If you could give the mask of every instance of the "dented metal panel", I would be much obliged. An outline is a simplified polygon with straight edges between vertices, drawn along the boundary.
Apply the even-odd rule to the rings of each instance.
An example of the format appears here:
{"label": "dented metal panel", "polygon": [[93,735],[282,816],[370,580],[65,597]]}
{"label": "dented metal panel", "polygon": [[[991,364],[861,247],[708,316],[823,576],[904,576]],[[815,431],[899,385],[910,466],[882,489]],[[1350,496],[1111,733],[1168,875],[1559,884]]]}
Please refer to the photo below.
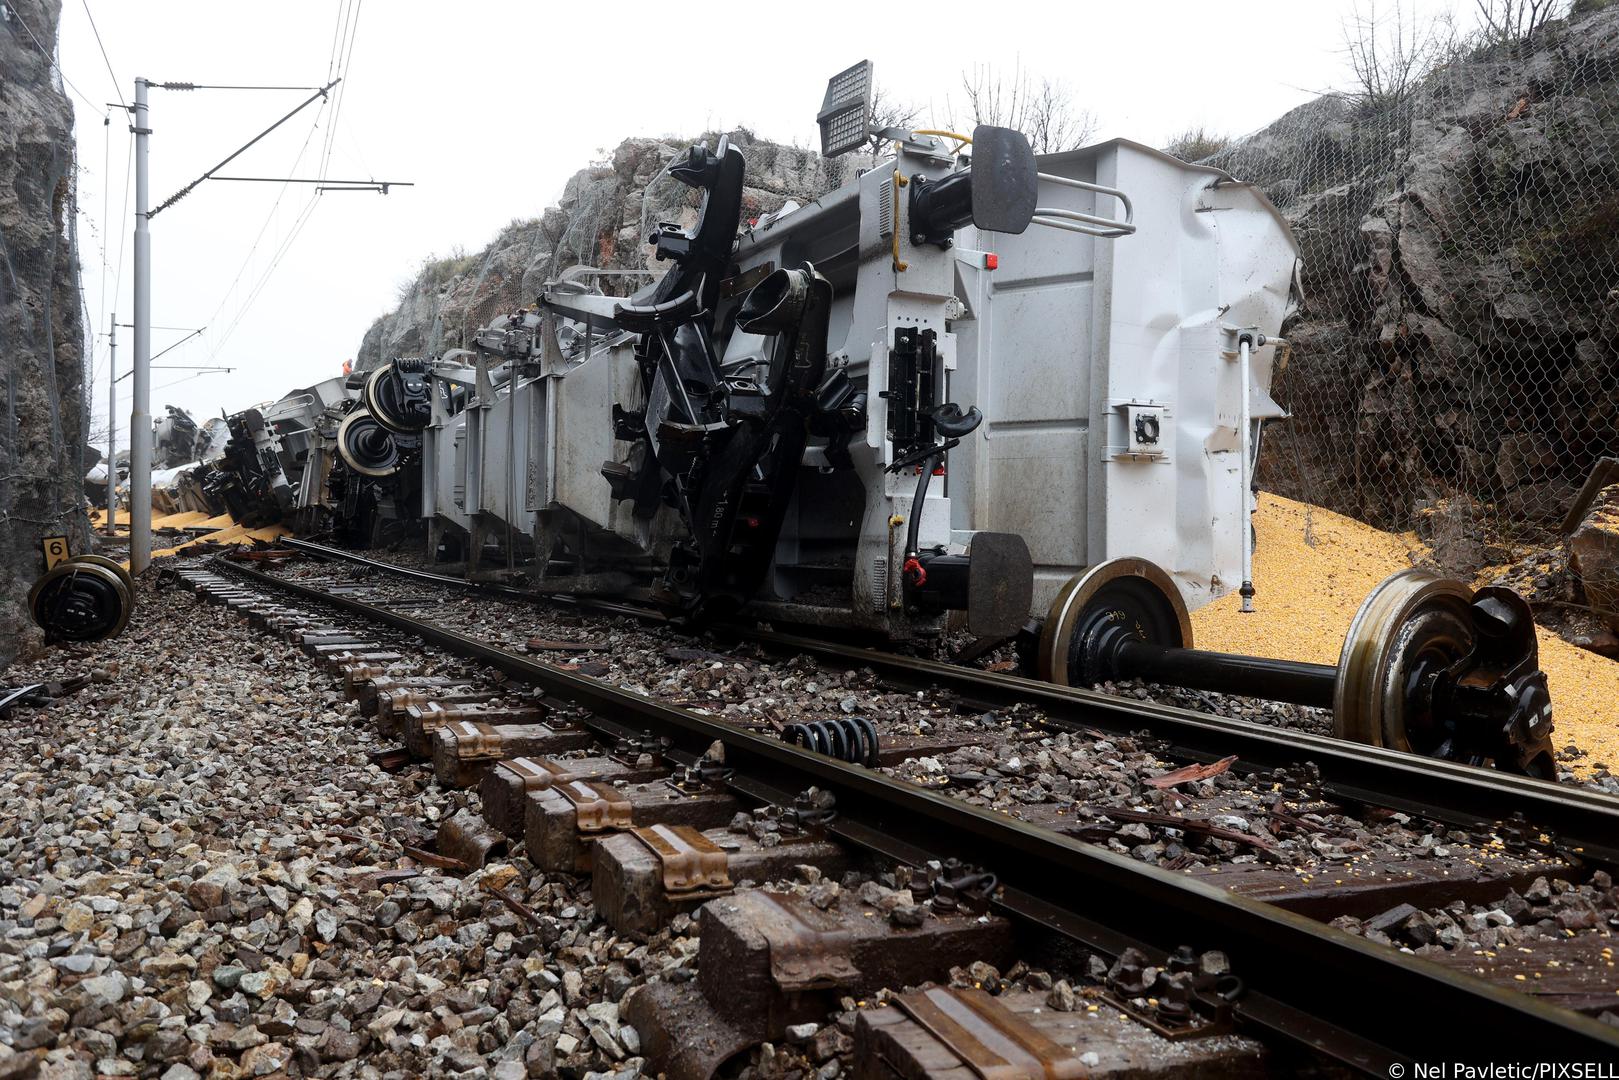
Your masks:
{"label": "dented metal panel", "polygon": [[[1027,540],[1035,563],[1034,608],[1042,612],[1060,585],[1080,569],[1120,556],[1144,557],[1168,569],[1191,609],[1231,591],[1240,582],[1240,487],[1235,420],[1240,404],[1236,365],[1223,358],[1220,324],[1255,326],[1274,337],[1293,304],[1297,249],[1288,228],[1260,193],[1214,169],[1192,166],[1137,144],[1119,140],[1041,159],[1042,172],[1123,189],[1133,202],[1135,234],[1107,241],[1036,227],[1019,236],[980,234],[962,246],[995,251],[1000,267],[986,273],[964,255],[961,279],[970,317],[957,323],[960,393],[985,408],[986,424],[952,456],[952,514],[958,534],[984,529],[1017,533]],[[1043,180],[1039,202],[1081,212],[1106,213],[1102,196]],[[1274,345],[1255,353],[1250,392],[1255,418],[1279,415],[1268,395]],[[1134,421],[1150,414],[1156,441],[1146,447],[1136,439]]]}

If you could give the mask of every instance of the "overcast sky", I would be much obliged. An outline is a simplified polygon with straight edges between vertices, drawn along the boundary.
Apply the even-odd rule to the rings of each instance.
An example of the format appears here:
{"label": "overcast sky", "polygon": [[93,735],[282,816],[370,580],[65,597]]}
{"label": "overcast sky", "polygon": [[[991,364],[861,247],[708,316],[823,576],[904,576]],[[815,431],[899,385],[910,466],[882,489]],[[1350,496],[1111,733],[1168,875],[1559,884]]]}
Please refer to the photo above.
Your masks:
{"label": "overcast sky", "polygon": [[[413,181],[389,194],[313,193],[312,186],[209,181],[153,219],[153,324],[183,329],[154,332],[154,352],[200,326],[207,331],[155,363],[226,365],[230,375],[154,369],[152,413],[171,403],[203,417],[239,409],[333,375],[426,256],[481,248],[508,220],[535,216],[557,199],[568,177],[630,135],[681,135],[741,125],[777,141],[816,145],[815,117],[828,75],[863,58],[873,59],[881,86],[924,109],[942,107],[966,67],[1022,68],[1061,80],[1096,119],[1096,139],[1122,136],[1157,145],[1192,125],[1235,134],[1257,129],[1322,89],[1347,83],[1340,27],[1351,0],[1242,0],[1222,5],[1165,0],[1118,3],[940,3],[891,11],[865,3],[703,5],[384,0],[65,0],[60,55],[77,111],[81,253],[85,300],[95,337],[94,426],[104,428],[109,312],[129,322],[132,219],[125,208],[131,138],[119,109],[104,126],[101,103],[132,98],[133,80],[319,86],[336,67],[345,82],[325,107],[311,106],[227,167],[224,175]],[[173,194],[307,96],[305,92],[151,91],[151,188],[154,205]],[[351,51],[334,63],[334,40],[347,14]],[[119,329],[118,371],[130,367],[130,331]],[[127,428],[130,379],[120,383],[120,429]],[[1419,0],[1425,12],[1447,9],[1461,0]],[[117,80],[116,86],[92,31],[91,14]]]}

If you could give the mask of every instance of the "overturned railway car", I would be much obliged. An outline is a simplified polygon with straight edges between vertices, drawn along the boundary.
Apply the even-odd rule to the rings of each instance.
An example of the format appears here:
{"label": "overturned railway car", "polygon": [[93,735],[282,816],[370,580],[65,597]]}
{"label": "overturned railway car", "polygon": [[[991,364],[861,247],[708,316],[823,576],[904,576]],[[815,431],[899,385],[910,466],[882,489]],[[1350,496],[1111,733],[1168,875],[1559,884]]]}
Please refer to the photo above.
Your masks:
{"label": "overturned railway car", "polygon": [[[1278,333],[1295,300],[1297,252],[1285,223],[1256,189],[1124,140],[1037,161],[1019,136],[1022,212],[974,224],[971,160],[937,136],[899,141],[897,157],[807,207],[789,207],[735,240],[744,163],[735,148],[699,149],[673,175],[703,190],[702,218],[689,234],[666,225],[653,242],[674,267],[658,286],[628,301],[556,288],[512,335],[534,343],[513,360],[506,341],[462,366],[435,366],[423,507],[438,532],[464,535],[475,560],[487,544],[520,536],[549,588],[593,590],[633,577],[670,604],[690,610],[779,610],[795,621],[853,626],[902,637],[939,628],[953,610],[984,635],[1016,630],[1079,570],[1124,554],[1149,558],[1169,572],[1190,608],[1240,587],[1249,426],[1282,413],[1267,394]],[[466,409],[440,407],[465,390]]]}
{"label": "overturned railway car", "polygon": [[[1506,590],[1479,591],[1417,572],[1392,577],[1365,602],[1335,667],[1197,652],[1187,612],[1235,590],[1251,596],[1252,472],[1263,422],[1284,416],[1269,390],[1298,299],[1298,248],[1284,219],[1254,186],[1126,140],[1037,157],[1019,132],[985,125],[967,134],[901,130],[877,132],[893,150],[836,191],[741,227],[745,158],[725,140],[692,148],[667,171],[700,198],[694,225],[660,224],[647,241],[668,272],[631,297],[605,296],[584,267],[547,286],[537,305],[481,329],[470,347],[433,358],[399,358],[331,392],[301,391],[269,409],[234,416],[224,472],[260,506],[357,546],[406,535],[420,518],[429,550],[474,578],[493,577],[545,591],[637,598],[698,620],[743,615],[903,640],[963,628],[985,646],[1020,637],[1039,676],[1063,684],[1136,677],[1330,707],[1344,737],[1545,776],[1551,771],[1551,712],[1527,604]],[[823,114],[823,153],[852,150],[868,139],[869,64],[835,78]]]}

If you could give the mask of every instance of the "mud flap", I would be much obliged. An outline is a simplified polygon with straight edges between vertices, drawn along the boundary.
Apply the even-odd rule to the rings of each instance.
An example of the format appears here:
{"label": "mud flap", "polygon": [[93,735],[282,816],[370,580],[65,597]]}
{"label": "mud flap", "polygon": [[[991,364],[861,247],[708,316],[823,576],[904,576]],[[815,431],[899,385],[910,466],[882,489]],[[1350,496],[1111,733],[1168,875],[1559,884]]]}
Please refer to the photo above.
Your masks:
{"label": "mud flap", "polygon": [[1033,595],[1033,577],[1032,558],[1026,542],[1021,535],[986,531],[973,533],[969,550],[970,564],[968,583],[968,630],[979,638],[1005,638],[1014,635],[1029,617]]}

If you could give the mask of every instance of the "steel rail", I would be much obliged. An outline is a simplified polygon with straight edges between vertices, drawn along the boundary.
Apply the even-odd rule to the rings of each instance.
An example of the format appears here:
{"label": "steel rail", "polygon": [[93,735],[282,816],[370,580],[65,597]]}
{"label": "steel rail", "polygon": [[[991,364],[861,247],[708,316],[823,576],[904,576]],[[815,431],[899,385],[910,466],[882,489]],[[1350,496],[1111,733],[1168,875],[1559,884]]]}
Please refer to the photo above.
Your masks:
{"label": "steel rail", "polygon": [[[463,578],[405,566],[373,558],[351,551],[293,537],[280,537],[277,544],[329,561],[344,561],[406,578],[446,587],[528,603],[570,602],[579,605],[582,599],[569,594],[547,593],[489,582],[471,581]],[[589,604],[607,613],[622,614],[650,621],[668,622],[667,618],[647,608],[589,597]]]}
{"label": "steel rail", "polygon": [[[913,686],[945,688],[989,709],[1024,704],[1038,706],[1054,726],[1071,729],[1089,727],[1124,736],[1144,731],[1168,744],[1168,756],[1206,762],[1236,754],[1244,770],[1277,769],[1310,760],[1320,769],[1322,793],[1333,801],[1381,806],[1467,828],[1487,828],[1519,812],[1531,829],[1550,836],[1550,846],[1581,860],[1619,867],[1619,798],[1592,790],[1285,729],[1029,679],[780,632],[723,627],[745,639],[784,653],[810,653],[852,667],[865,667]],[[584,607],[580,600],[413,569],[307,541],[285,539],[281,542],[318,557],[346,561],[432,583],[534,603],[562,600]],[[628,605],[591,601],[589,605],[609,612],[655,618],[654,613]]]}
{"label": "steel rail", "polygon": [[1552,845],[1584,860],[1619,866],[1619,798],[1594,790],[1291,730],[1011,676],[769,631],[750,635],[765,644],[842,659],[894,677],[945,686],[972,700],[1003,707],[1021,703],[1036,705],[1061,727],[1088,726],[1124,735],[1144,731],[1169,743],[1169,755],[1210,762],[1234,753],[1246,768],[1273,769],[1310,760],[1320,769],[1322,793],[1337,801],[1383,806],[1461,826],[1486,826],[1520,812],[1532,827],[1552,835]]}
{"label": "steel rail", "polygon": [[1619,1055],[1619,1029],[1188,877],[839,761],[545,663],[411,616],[214,558],[211,564],[231,575],[398,630],[465,659],[477,661],[621,723],[648,726],[689,751],[720,742],[737,791],[796,792],[813,785],[834,795],[839,815],[834,832],[874,851],[906,859],[959,857],[995,872],[1004,886],[999,908],[1110,954],[1123,942],[1139,942],[1161,957],[1180,945],[1224,950],[1249,992],[1233,1006],[1240,1017],[1362,1069],[1387,1076],[1390,1064],[1453,1058],[1459,1053],[1480,1061],[1599,1061]]}

